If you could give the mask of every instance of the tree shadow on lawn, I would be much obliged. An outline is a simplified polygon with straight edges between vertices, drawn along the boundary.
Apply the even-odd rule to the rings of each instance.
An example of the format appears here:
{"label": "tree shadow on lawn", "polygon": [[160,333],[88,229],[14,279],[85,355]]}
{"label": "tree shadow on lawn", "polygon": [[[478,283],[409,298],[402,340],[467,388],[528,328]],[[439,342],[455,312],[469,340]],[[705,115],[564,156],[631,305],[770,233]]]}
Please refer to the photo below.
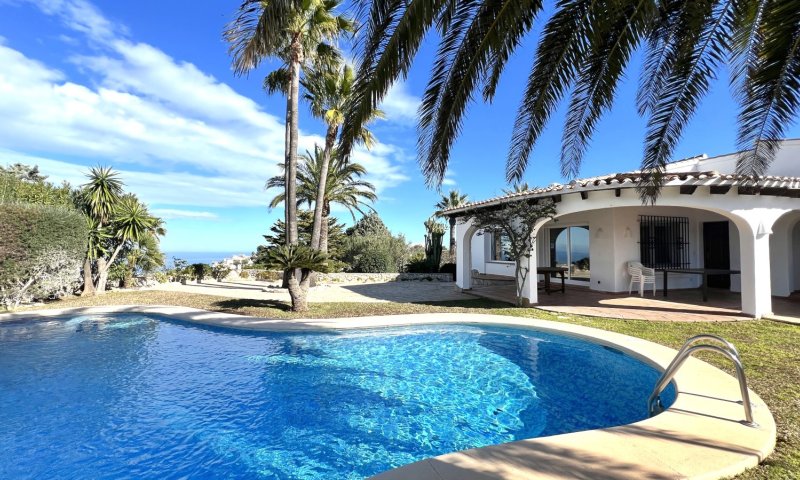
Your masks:
{"label": "tree shadow on lawn", "polygon": [[465,308],[474,309],[501,309],[514,308],[513,304],[501,301],[482,298],[474,298],[476,299],[460,300],[434,301],[417,301],[409,303],[412,305],[422,305],[436,307]]}
{"label": "tree shadow on lawn", "polygon": [[220,309],[223,313],[242,314],[241,309],[248,308],[255,308],[274,309],[283,312],[290,312],[290,304],[277,300],[255,299],[249,299],[244,298],[240,299],[229,299],[216,301],[212,303],[213,306]]}
{"label": "tree shadow on lawn", "polygon": [[[392,314],[393,307],[397,309],[397,314],[403,314],[416,313],[403,310],[403,306],[409,306],[451,308],[485,309],[487,310],[511,308],[509,304],[498,301],[486,299],[471,299],[467,300],[433,301],[424,301],[404,303],[398,302],[330,302],[319,303],[309,302],[310,311],[319,310],[324,306],[333,304],[351,307],[352,312],[348,312],[353,316],[364,316],[357,313],[365,306],[378,307],[373,309],[365,308],[365,315],[380,314]],[[291,313],[290,303],[277,300],[259,299],[244,299],[229,299],[216,301],[211,304],[225,313],[241,314],[243,309],[251,308],[266,309],[274,309],[284,313]]]}

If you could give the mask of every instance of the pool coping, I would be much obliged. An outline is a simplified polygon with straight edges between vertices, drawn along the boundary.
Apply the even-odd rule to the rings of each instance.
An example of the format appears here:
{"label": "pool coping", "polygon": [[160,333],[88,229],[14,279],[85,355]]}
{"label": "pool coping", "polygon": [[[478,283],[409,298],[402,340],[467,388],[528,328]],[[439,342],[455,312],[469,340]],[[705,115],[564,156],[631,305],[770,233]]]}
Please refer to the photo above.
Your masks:
{"label": "pool coping", "polygon": [[[776,427],[771,413],[761,398],[751,390],[750,394],[756,428],[741,424],[744,415],[737,381],[733,377],[703,361],[691,357],[677,373],[674,380],[677,396],[673,405],[660,415],[627,425],[524,440],[455,452],[418,461],[374,476],[372,480],[470,480],[547,478],[614,479],[715,479],[734,475],[759,464],[775,447]],[[0,322],[24,319],[33,315],[46,317],[98,313],[149,313],[209,326],[262,331],[321,331],[432,324],[498,325],[528,328],[571,336],[619,349],[661,370],[665,368],[676,354],[675,350],[643,339],[585,326],[527,318],[482,314],[440,313],[329,319],[286,320],[251,317],[182,307],[130,305],[126,306],[82,307],[52,310],[31,310],[0,315]]]}

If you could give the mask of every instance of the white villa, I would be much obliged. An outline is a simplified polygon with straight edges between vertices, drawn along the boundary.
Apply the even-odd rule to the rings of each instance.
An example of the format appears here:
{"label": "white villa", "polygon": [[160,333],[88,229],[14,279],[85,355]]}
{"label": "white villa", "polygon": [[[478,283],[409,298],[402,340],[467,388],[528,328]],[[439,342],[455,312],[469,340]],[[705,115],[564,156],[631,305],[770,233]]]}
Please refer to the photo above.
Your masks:
{"label": "white villa", "polygon": [[[445,212],[448,216],[463,217],[465,212],[496,207],[504,203],[550,198],[556,202],[557,218],[543,221],[535,228],[535,252],[526,263],[529,271],[534,272],[540,267],[566,267],[566,283],[604,292],[628,292],[630,278],[627,269],[628,261],[638,261],[657,270],[693,269],[693,273],[672,272],[668,273],[668,289],[701,287],[703,276],[696,274],[704,269],[718,269],[732,274],[708,276],[708,286],[741,292],[741,312],[759,318],[772,313],[772,296],[785,297],[800,289],[800,139],[784,141],[766,175],[756,180],[735,175],[738,153],[713,157],[701,156],[669,163],[662,193],[654,206],[643,205],[635,188],[639,172],[631,172],[584,179],[471,203]],[[479,231],[462,217],[457,224],[457,286],[469,291],[477,278],[514,277],[514,265],[504,247],[504,235]],[[530,305],[538,302],[537,281],[528,281],[523,287],[523,297]],[[656,272],[658,296],[662,294],[662,273]],[[543,274],[529,278],[543,279]]]}

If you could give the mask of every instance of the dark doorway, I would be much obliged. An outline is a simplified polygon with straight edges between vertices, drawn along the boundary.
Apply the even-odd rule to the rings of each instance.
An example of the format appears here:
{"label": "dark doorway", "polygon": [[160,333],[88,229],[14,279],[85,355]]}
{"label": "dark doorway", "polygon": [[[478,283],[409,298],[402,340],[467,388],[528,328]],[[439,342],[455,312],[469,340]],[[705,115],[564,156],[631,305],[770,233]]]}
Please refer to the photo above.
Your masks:
{"label": "dark doorway", "polygon": [[[730,269],[729,221],[722,221],[720,222],[703,222],[703,229],[704,264],[705,268],[724,269]],[[730,288],[730,275],[708,275],[708,287],[717,288]]]}

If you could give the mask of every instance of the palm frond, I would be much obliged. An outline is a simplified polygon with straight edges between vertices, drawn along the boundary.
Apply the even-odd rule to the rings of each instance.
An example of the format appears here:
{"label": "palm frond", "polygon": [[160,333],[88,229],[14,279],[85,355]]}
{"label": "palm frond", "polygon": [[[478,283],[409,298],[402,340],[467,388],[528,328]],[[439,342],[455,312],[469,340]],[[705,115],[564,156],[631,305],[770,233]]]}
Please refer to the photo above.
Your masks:
{"label": "palm frond", "polygon": [[723,62],[729,43],[733,23],[732,12],[732,1],[717,2],[713,0],[686,0],[681,13],[679,38],[682,42],[673,59],[669,61],[670,69],[664,81],[663,86],[649,118],[642,166],[643,174],[638,186],[642,201],[654,203],[659,194],[665,165],[669,160],[682,132],[708,89],[717,67]]}
{"label": "palm frond", "polygon": [[[762,38],[751,43],[759,46],[751,56],[744,64],[747,69],[742,75],[742,85],[738,97],[742,106],[739,116],[738,144],[745,151],[739,158],[737,168],[738,173],[757,177],[763,175],[773,158],[778,147],[778,142],[800,110],[800,10],[795,2],[783,1],[768,2],[763,11],[763,22],[750,30]],[[750,44],[744,48],[754,48]]]}
{"label": "palm frond", "polygon": [[233,70],[238,75],[242,75],[259,66],[266,57],[271,56],[285,47],[286,39],[285,31],[292,14],[299,6],[302,0],[271,0],[267,2],[260,0],[243,0],[239,7],[234,19],[226,27],[223,36],[229,44],[229,53],[232,57]]}
{"label": "palm frond", "polygon": [[475,91],[480,85],[497,54],[503,55],[502,51],[517,40],[507,40],[506,36],[512,32],[526,33],[541,6],[541,2],[534,0],[490,0],[481,2],[464,2],[464,7],[456,10],[451,34],[443,38],[435,67],[420,108],[419,136],[418,145],[419,159],[429,184],[440,185],[449,162],[450,150],[460,131],[463,117]]}
{"label": "palm frond", "polygon": [[506,179],[511,183],[518,181],[523,174],[533,147],[559,102],[572,85],[575,73],[586,49],[585,40],[585,32],[592,0],[563,0],[558,3],[557,10],[547,24],[537,50],[536,57],[532,66],[514,124],[506,168]]}
{"label": "palm frond", "polygon": [[577,176],[590,138],[601,115],[612,106],[617,85],[634,51],[659,14],[652,0],[638,0],[629,2],[620,2],[618,9],[613,6],[604,8],[602,12],[590,11],[590,25],[588,52],[577,73],[576,83],[566,118],[562,139],[561,160],[561,172],[564,177],[573,178]]}
{"label": "palm frond", "polygon": [[361,62],[354,91],[353,108],[349,109],[344,124],[340,145],[343,155],[348,156],[355,143],[358,134],[377,108],[394,82],[407,74],[424,37],[435,21],[442,7],[448,3],[446,0],[375,0],[371,13],[374,17],[368,22],[365,38],[362,44]]}

